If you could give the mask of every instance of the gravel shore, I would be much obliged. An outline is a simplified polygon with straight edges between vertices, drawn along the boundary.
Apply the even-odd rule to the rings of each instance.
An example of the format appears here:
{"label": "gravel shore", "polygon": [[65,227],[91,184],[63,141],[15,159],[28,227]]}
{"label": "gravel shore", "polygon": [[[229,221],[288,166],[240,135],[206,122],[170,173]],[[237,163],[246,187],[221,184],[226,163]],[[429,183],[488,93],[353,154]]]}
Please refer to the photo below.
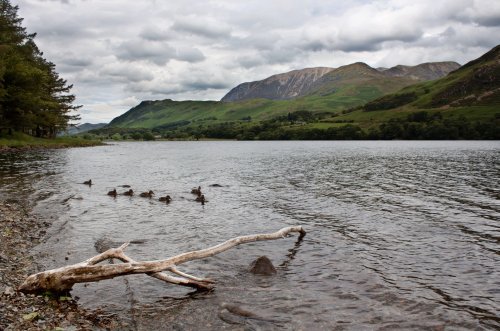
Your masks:
{"label": "gravel shore", "polygon": [[127,329],[127,325],[122,323],[114,316],[107,315],[100,311],[89,311],[82,308],[77,304],[77,299],[65,296],[54,297],[49,293],[42,295],[26,295],[15,290],[28,275],[39,271],[35,262],[35,257],[30,254],[32,248],[42,241],[50,224],[31,215],[28,208],[16,203],[0,201],[0,330],[114,330]]}

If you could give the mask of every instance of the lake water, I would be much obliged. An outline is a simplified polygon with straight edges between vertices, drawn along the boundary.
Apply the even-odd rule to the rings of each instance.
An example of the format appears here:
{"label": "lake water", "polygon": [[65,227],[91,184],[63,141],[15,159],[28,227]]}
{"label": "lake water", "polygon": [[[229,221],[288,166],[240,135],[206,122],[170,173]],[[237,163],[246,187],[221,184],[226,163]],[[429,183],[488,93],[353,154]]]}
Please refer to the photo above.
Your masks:
{"label": "lake water", "polygon": [[[0,155],[0,194],[4,199],[28,196],[37,203],[35,210],[53,222],[45,243],[37,247],[43,269],[79,262],[97,254],[95,243],[134,241],[125,252],[136,260],[162,259],[187,251],[209,247],[236,236],[275,231],[285,226],[302,225],[308,233],[303,241],[296,244],[296,237],[242,245],[214,257],[181,265],[179,269],[197,276],[217,279],[215,291],[206,293],[168,284],[144,275],[121,277],[97,283],[76,285],[72,293],[85,306],[119,314],[128,321],[130,330],[172,329],[179,330],[320,330],[492,330],[500,328],[500,142],[403,142],[399,141],[351,142],[296,142],[127,142],[98,147]],[[115,199],[106,195],[109,190],[125,191],[124,184],[131,185],[136,193],[152,189],[157,197],[169,194],[174,200],[168,205],[153,199],[119,196]],[[267,255],[278,269],[276,276],[259,276],[248,273],[248,264],[261,255]],[[239,306],[256,314],[260,318],[246,318],[223,309],[223,303]],[[195,202],[190,190],[200,184],[208,201],[204,206]],[[90,187],[78,183],[89,179],[95,184]]]}

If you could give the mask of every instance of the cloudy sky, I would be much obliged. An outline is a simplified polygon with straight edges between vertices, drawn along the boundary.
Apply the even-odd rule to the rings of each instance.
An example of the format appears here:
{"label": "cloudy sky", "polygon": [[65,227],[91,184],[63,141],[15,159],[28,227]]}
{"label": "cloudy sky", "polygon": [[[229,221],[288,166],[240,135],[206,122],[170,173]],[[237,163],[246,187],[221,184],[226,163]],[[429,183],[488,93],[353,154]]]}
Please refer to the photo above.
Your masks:
{"label": "cloudy sky", "polygon": [[144,100],[175,99],[218,100],[231,88],[242,82],[262,79],[274,74],[307,67],[324,66],[335,67],[361,61],[375,67],[402,64],[411,65],[432,61],[456,61],[462,64],[479,56],[500,42],[500,0],[384,0],[378,1],[356,0],[345,1],[321,0],[113,0],[10,0],[16,5],[28,31],[37,33],[36,41],[47,59],[55,63],[58,73],[75,87],[71,90],[77,97],[77,103],[83,105],[81,112],[82,122],[107,122]]}

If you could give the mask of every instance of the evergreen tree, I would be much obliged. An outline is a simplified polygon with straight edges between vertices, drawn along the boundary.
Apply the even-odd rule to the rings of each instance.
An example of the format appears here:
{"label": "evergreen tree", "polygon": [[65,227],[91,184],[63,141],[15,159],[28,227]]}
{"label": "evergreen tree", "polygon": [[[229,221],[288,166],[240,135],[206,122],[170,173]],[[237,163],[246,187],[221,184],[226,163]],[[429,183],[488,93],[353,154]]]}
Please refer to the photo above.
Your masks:
{"label": "evergreen tree", "polygon": [[76,120],[80,117],[71,113],[80,107],[72,104],[75,99],[74,95],[69,93],[72,86],[67,84],[66,80],[62,79],[55,70],[55,65],[43,58],[43,54],[34,42],[35,34],[28,34],[22,23],[23,19],[17,16],[18,6],[12,6],[8,0],[0,0],[0,129],[12,129],[39,136],[54,137],[57,132],[66,128],[70,120]]}

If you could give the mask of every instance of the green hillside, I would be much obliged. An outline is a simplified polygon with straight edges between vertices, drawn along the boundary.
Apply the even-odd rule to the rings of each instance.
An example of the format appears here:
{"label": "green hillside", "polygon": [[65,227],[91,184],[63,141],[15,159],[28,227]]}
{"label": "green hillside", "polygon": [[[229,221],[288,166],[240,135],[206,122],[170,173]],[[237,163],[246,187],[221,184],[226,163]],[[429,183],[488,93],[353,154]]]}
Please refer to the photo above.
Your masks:
{"label": "green hillside", "polygon": [[439,109],[443,110],[475,106],[478,107],[494,108],[500,106],[500,47],[499,45],[476,60],[470,62],[443,78],[433,81],[416,84],[405,88],[394,94],[387,95],[368,103],[363,107],[367,111],[372,111],[405,107],[420,109]]}
{"label": "green hillside", "polygon": [[291,100],[254,99],[231,102],[203,101],[174,101],[169,99],[156,101],[145,101],[110,122],[109,127],[130,128],[169,129],[184,126],[206,124],[215,124],[228,121],[257,121],[268,120],[277,116],[285,115],[291,112],[307,110],[316,113],[337,114],[348,108],[358,106],[383,95],[395,91],[416,81],[412,79],[396,77],[388,77],[364,64],[354,64],[343,67],[346,69],[336,71],[336,75],[327,75],[313,92],[309,95]]}

